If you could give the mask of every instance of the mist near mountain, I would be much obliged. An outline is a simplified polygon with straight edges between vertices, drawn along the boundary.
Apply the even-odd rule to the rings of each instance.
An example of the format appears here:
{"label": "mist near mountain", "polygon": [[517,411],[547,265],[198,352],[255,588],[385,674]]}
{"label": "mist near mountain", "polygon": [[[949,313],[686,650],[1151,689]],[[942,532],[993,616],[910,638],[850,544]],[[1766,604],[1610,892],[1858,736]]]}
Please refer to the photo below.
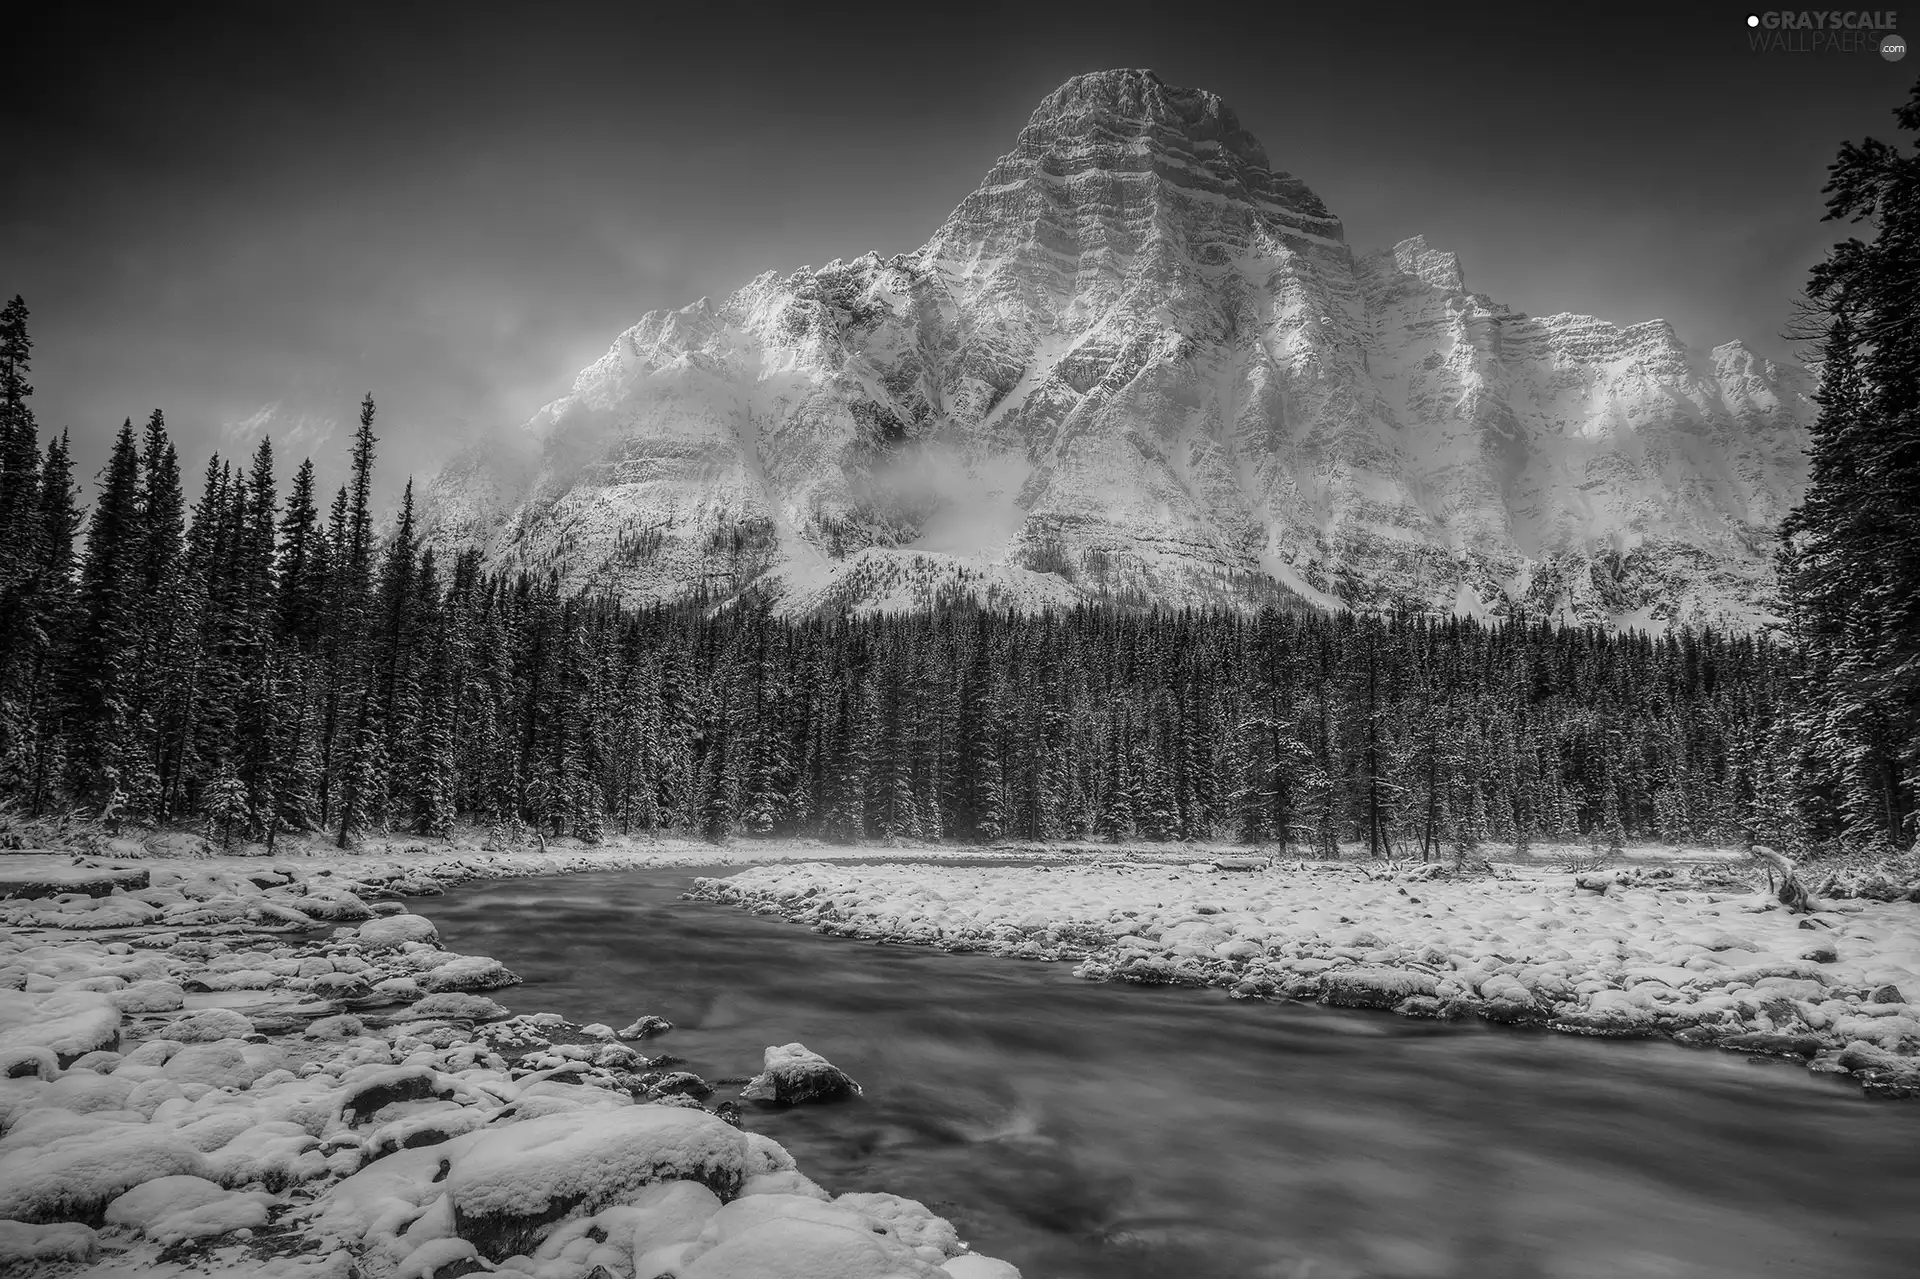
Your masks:
{"label": "mist near mountain", "polygon": [[1679,621],[1751,628],[1769,617],[1772,529],[1804,488],[1810,377],[1732,341],[1700,350],[1661,320],[1621,327],[1573,312],[1530,317],[1470,289],[1460,262],[1416,236],[1380,253],[1355,254],[1332,210],[1269,157],[1214,93],[1169,86],[1148,70],[1078,75],[1042,101],[1010,149],[918,251],[763,275],[728,297],[644,316],[514,439],[467,450],[427,488],[427,526],[441,543],[478,542],[495,565],[559,572],[568,583],[642,600],[766,590],[786,610],[919,606],[956,594],[1023,608],[1093,599],[1176,605],[1363,607],[1656,627]]}

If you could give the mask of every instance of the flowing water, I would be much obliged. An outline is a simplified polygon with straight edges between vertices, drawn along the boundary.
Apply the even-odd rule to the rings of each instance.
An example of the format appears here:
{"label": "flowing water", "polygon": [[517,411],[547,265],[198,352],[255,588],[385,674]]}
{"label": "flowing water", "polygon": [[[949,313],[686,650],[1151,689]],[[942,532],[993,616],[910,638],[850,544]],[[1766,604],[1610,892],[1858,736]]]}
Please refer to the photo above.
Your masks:
{"label": "flowing water", "polygon": [[1625,1042],[1228,999],[1220,992],[1092,984],[1072,978],[1067,966],[850,942],[728,907],[678,900],[696,868],[481,883],[422,904],[450,948],[499,957],[527,981],[495,996],[514,1008],[618,1025],[650,1012],[678,1027],[648,1049],[675,1053],[706,1078],[753,1074],[765,1046],[800,1040],[863,1082],[864,1100],[781,1111],[749,1108],[746,1123],[788,1146],[805,1172],[833,1193],[880,1189],[919,1199],[952,1220],[975,1250],[1015,1262],[1029,1279],[1330,1279],[1347,1276],[1545,1279],[1780,1275],[1843,1279],[1920,1275],[1920,1102],[1868,1102],[1846,1081],[1659,1042]]}

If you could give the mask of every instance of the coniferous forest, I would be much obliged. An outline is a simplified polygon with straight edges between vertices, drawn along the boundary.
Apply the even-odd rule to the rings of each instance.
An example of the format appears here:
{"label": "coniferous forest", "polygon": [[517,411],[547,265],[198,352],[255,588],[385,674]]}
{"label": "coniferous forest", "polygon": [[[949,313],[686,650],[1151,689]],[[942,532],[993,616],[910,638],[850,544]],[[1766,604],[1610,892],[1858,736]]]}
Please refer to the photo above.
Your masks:
{"label": "coniferous forest", "polygon": [[[1255,615],[1090,608],[1023,616],[957,604],[918,614],[781,619],[760,599],[639,608],[563,592],[555,580],[490,573],[473,550],[445,557],[423,547],[409,487],[394,521],[376,521],[374,399],[363,402],[344,487],[324,495],[307,460],[283,478],[268,440],[248,459],[211,459],[189,486],[160,412],[122,428],[83,512],[63,435],[42,440],[31,408],[29,311],[14,297],[0,326],[0,797],[28,814],[78,810],[115,822],[196,823],[227,843],[319,831],[347,845],[371,830],[446,834],[457,820],[594,839],[609,833],[802,834],[837,839],[1235,839],[1309,851],[1356,843],[1378,854],[1432,856],[1485,843],[1673,841],[1904,849],[1913,843],[1920,742],[1920,227],[1920,166],[1871,140],[1842,148],[1827,189],[1830,219],[1869,223],[1878,235],[1840,243],[1812,275],[1807,307],[1822,372],[1809,494],[1781,531],[1782,633],[1753,636],[1679,630],[1656,637],[1539,624],[1269,610]],[[1903,130],[1920,130],[1920,90],[1897,115]]]}
{"label": "coniferous forest", "polygon": [[328,499],[303,461],[283,487],[268,441],[246,462],[209,461],[191,503],[161,414],[122,427],[88,513],[80,516],[63,437],[39,443],[29,406],[27,310],[18,298],[5,311],[7,429],[0,507],[6,530],[0,764],[8,797],[33,813],[73,806],[116,820],[202,823],[222,841],[269,841],[284,831],[323,831],[345,843],[372,829],[444,834],[458,820],[583,837],[653,830],[889,839],[1237,839],[1323,850],[1345,841],[1401,856],[1534,840],[1792,840],[1834,818],[1797,802],[1802,723],[1786,710],[1804,673],[1791,651],[1762,639],[1682,632],[1662,639],[1531,625],[1273,611],[1253,615],[1088,609],[1026,616],[959,606],[918,614],[781,620],[762,601],[642,608],[563,594],[554,580],[489,574],[472,551],[445,560],[420,545],[409,488],[396,521],[379,529],[369,506],[377,441],[372,397],[363,403],[348,483]]}

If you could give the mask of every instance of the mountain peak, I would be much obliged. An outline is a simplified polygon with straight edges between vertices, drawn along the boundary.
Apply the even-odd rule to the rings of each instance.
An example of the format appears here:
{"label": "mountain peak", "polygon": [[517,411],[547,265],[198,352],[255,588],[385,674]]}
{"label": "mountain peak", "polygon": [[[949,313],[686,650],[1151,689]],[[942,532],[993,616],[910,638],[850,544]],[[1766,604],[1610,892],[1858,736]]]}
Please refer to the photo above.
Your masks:
{"label": "mountain peak", "polygon": [[1185,252],[1236,251],[1277,240],[1343,252],[1344,232],[1322,201],[1297,178],[1271,168],[1264,148],[1216,93],[1168,85],[1149,69],[1119,69],[1074,76],[1042,100],[1017,139],[922,252],[958,264],[989,261],[1019,277],[1022,289],[1036,285],[1064,297],[1074,292],[1073,279],[1102,254],[1128,260],[1155,237],[1167,232],[1187,240]]}
{"label": "mountain peak", "polygon": [[1073,76],[1042,101],[1031,117],[1029,127],[1049,125],[1083,133],[1101,129],[1139,137],[1159,136],[1157,140],[1187,144],[1184,149],[1213,145],[1260,169],[1269,168],[1266,151],[1219,96],[1209,91],[1168,85],[1149,69],[1115,69]]}
{"label": "mountain peak", "polygon": [[1804,487],[1808,378],[1729,344],[1700,359],[1661,320],[1623,327],[1581,314],[1521,315],[1466,287],[1457,257],[1416,236],[1356,258],[1331,213],[1301,181],[1269,168],[1265,151],[1215,93],[1169,86],[1150,70],[1118,69],[1074,77],[1045,97],[1015,142],[919,252],[761,276],[719,304],[647,315],[533,423],[540,455],[451,468],[433,488],[430,526],[485,545],[488,557],[639,599],[762,588],[788,610],[916,606],[952,596],[1029,609],[1097,598],[1183,605],[1266,602],[1558,617],[1644,627],[1672,619],[1747,626],[1764,617],[1772,586],[1763,538]]}

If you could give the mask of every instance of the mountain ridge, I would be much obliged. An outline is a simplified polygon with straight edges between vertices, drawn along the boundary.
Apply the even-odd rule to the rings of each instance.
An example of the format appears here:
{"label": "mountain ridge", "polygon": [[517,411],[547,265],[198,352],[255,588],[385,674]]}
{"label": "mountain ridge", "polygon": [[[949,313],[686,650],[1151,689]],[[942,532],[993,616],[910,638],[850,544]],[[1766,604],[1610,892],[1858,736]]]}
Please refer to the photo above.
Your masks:
{"label": "mountain ridge", "polygon": [[955,592],[1019,608],[1098,598],[1140,603],[1400,608],[1649,626],[1681,621],[1748,627],[1766,622],[1771,530],[1803,489],[1812,379],[1732,341],[1698,353],[1661,319],[1623,327],[1571,312],[1530,317],[1469,289],[1459,259],[1415,236],[1374,254],[1354,255],[1337,218],[1297,177],[1268,167],[1266,152],[1218,97],[1135,70],[1076,76],[1044,99],[1009,150],[918,251],[760,276],[724,300],[648,313],[529,423],[518,450],[468,453],[428,486],[427,524],[436,540],[478,542],[495,564],[557,571],[569,582],[644,600],[763,587],[787,610],[920,606]]}

